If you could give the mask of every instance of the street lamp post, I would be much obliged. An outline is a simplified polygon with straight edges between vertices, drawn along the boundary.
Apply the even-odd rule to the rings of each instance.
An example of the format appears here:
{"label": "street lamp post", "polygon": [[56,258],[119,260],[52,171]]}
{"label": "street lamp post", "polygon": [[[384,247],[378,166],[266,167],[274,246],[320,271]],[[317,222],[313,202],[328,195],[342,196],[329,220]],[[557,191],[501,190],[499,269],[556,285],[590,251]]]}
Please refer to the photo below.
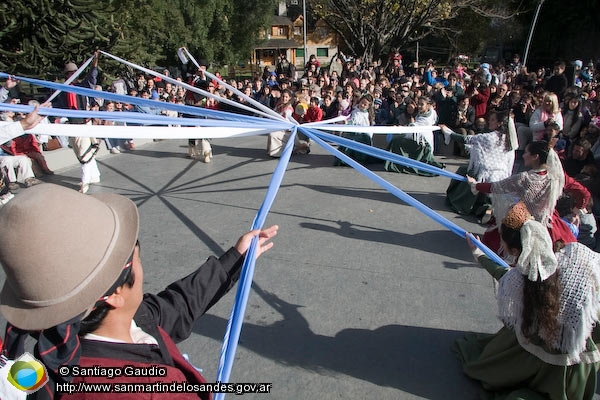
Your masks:
{"label": "street lamp post", "polygon": [[303,0],[303,70],[306,66],[306,61],[307,63],[306,56],[307,51],[306,30],[306,1],[308,0]]}
{"label": "street lamp post", "polygon": [[526,44],[523,60],[523,66],[526,66],[529,53],[529,50],[534,30],[536,25],[540,10],[543,4],[544,0],[540,0],[536,9],[536,11],[530,29]]}

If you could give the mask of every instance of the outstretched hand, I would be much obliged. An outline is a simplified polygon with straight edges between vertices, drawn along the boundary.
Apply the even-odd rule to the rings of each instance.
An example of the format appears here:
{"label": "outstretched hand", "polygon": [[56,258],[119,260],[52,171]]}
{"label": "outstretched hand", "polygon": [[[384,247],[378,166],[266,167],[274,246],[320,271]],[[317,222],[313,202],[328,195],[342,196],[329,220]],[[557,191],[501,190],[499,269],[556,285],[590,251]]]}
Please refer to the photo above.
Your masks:
{"label": "outstretched hand", "polygon": [[255,236],[259,236],[258,246],[256,250],[256,259],[262,254],[270,249],[273,245],[273,243],[267,241],[277,235],[278,229],[279,228],[276,224],[270,227],[263,230],[254,230],[247,233],[240,237],[238,241],[235,246],[236,249],[240,254],[245,255],[250,245],[252,240]]}
{"label": "outstretched hand", "polygon": [[36,106],[34,110],[32,112],[28,114],[26,118],[22,119],[20,122],[22,126],[25,131],[29,130],[35,127],[40,122],[45,118],[45,116],[39,115],[38,112],[39,107],[49,107],[49,103],[45,103],[40,106]]}
{"label": "outstretched hand", "polygon": [[19,80],[11,76],[9,76],[6,81],[5,83],[5,87],[8,91],[9,90],[15,87],[19,82]]}
{"label": "outstretched hand", "polygon": [[[471,238],[473,235],[471,233],[467,233],[466,236],[466,240],[468,245],[472,251],[478,248],[477,247],[475,244],[474,244],[472,239]],[[474,236],[476,240],[480,241],[480,240],[479,236]]]}
{"label": "outstretched hand", "polygon": [[476,187],[477,183],[476,179],[468,175],[466,175],[467,183],[469,184],[471,191],[473,195],[477,196],[479,192]]}

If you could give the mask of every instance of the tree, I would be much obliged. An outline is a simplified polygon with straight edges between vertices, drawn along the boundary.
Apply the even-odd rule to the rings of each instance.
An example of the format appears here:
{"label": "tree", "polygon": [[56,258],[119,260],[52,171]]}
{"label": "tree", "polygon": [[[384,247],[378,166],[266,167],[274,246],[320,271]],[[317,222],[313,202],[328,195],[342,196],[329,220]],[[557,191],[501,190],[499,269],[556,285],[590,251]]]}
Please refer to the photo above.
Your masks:
{"label": "tree", "polygon": [[[247,61],[253,47],[259,40],[259,31],[269,26],[276,0],[173,0],[169,2],[161,0],[39,0],[16,0],[0,3],[0,70],[5,72],[43,76],[50,72],[54,76],[68,60],[80,62],[90,56],[97,48],[146,67],[169,66],[178,64],[176,50],[182,46],[187,47],[194,56],[218,64]],[[100,65],[105,71],[112,72],[123,68],[115,62],[105,58]]]}
{"label": "tree", "polygon": [[511,2],[503,2],[482,0],[320,0],[315,0],[310,3],[311,10],[319,17],[323,18],[340,37],[349,51],[367,61],[380,56],[385,56],[391,47],[401,47],[413,43],[433,34],[450,36],[458,33],[461,28],[452,23],[463,11],[468,10],[485,17],[508,18],[519,8]]}
{"label": "tree", "polygon": [[96,48],[109,48],[118,40],[119,31],[111,16],[118,11],[118,0],[105,0],[101,2],[93,0],[20,0],[0,3],[0,69],[9,73],[23,73],[41,76],[61,68],[67,60],[79,60],[82,54],[90,55]]}

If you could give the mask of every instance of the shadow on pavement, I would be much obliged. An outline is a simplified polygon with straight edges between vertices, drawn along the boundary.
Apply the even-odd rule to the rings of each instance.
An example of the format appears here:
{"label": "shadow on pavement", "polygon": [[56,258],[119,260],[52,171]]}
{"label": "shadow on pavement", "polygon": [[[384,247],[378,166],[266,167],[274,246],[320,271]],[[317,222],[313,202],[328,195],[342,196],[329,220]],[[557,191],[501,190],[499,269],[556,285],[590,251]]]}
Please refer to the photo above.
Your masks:
{"label": "shadow on pavement", "polygon": [[[323,224],[305,222],[299,223],[302,228],[317,230],[336,234],[348,238],[370,242],[386,243],[406,247],[417,249],[422,251],[434,253],[460,260],[464,260],[468,265],[463,266],[476,268],[466,244],[465,240],[445,230],[428,231],[415,234],[411,234],[371,227],[356,225],[346,221],[337,221],[339,228]],[[446,244],[440,247],[440,243]]]}
{"label": "shadow on pavement", "polygon": [[[240,340],[240,345],[253,352],[282,364],[311,370],[323,375],[345,374],[381,386],[393,387],[428,399],[473,398],[479,386],[462,374],[459,363],[451,350],[452,343],[466,332],[398,325],[386,325],[373,330],[348,328],[340,331],[333,337],[316,334],[312,332],[307,321],[299,311],[302,306],[285,302],[275,295],[264,291],[257,285],[252,286],[263,300],[283,317],[280,321],[266,325],[259,322],[245,321]],[[204,315],[194,329],[195,333],[221,341],[227,323],[225,319],[211,315]]]}

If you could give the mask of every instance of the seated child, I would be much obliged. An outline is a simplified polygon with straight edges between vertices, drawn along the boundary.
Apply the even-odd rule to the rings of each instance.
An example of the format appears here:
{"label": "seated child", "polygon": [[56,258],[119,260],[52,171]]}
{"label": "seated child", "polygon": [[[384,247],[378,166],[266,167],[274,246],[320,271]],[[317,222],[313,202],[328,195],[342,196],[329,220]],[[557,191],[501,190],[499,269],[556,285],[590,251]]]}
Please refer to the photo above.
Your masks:
{"label": "seated child", "polygon": [[567,194],[563,194],[558,200],[555,208],[561,218],[567,225],[575,237],[578,238],[579,234],[580,219],[579,218],[579,210],[575,208],[575,204],[574,200],[571,196]]}

